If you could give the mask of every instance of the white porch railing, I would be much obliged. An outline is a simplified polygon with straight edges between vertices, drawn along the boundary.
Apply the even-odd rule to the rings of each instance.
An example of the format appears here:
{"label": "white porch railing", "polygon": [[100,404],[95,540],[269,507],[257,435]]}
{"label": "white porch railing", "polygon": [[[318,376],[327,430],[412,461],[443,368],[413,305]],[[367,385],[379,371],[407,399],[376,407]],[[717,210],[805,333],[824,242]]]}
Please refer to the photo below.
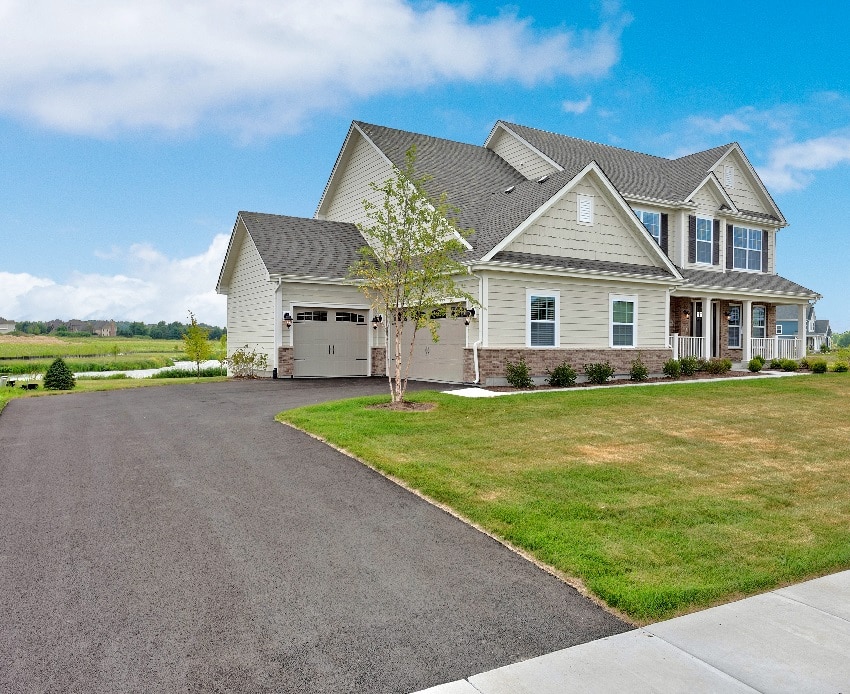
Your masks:
{"label": "white porch railing", "polygon": [[696,337],[680,336],[677,334],[670,335],[670,345],[673,350],[673,359],[680,359],[686,357],[694,357],[703,359],[706,352],[705,347],[705,338],[701,337]]}
{"label": "white porch railing", "polygon": [[781,338],[777,336],[768,338],[751,338],[751,353],[753,357],[760,356],[767,360],[774,359],[797,359],[798,355],[798,338]]}

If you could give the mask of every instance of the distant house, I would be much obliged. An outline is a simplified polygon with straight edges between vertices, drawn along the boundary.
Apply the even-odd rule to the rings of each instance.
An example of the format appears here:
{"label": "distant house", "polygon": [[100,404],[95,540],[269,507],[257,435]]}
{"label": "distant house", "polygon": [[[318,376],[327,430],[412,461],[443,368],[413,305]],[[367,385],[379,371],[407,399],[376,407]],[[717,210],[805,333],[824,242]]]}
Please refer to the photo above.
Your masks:
{"label": "distant house", "polygon": [[103,337],[113,337],[117,336],[117,325],[115,321],[96,320],[86,321],[73,319],[64,323],[61,321],[52,321],[48,324],[54,329],[61,327],[65,327],[68,332],[75,333],[80,333],[84,332]]}
{"label": "distant house", "polygon": [[[819,351],[824,344],[827,348],[832,348],[832,330],[828,319],[817,319],[814,305],[810,305],[806,312],[806,342],[808,351]],[[784,305],[777,307],[777,321],[776,325],[777,335],[784,338],[796,338],[799,334],[798,319],[795,307]]]}
{"label": "distant house", "polygon": [[0,334],[8,334],[14,332],[16,325],[15,321],[10,320],[0,317]]}

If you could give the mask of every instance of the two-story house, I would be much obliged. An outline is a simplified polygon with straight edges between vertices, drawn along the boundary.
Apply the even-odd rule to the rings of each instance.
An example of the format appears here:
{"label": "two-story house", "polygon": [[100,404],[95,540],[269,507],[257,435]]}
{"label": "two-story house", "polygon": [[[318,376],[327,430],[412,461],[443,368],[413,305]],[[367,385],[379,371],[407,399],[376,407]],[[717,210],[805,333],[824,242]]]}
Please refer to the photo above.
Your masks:
{"label": "two-story house", "polygon": [[[805,323],[806,346],[808,351],[819,351],[824,348],[828,349],[832,348],[832,331],[829,319],[817,319],[814,305],[810,305],[807,309]],[[795,307],[782,305],[777,307],[776,316],[776,332],[779,337],[797,339],[800,335],[799,327],[800,323]]]}
{"label": "two-story house", "polygon": [[344,276],[365,241],[355,225],[366,221],[363,199],[379,202],[369,184],[389,179],[411,145],[417,145],[417,172],[430,175],[429,194],[445,193],[457,210],[457,226],[472,230],[466,245],[464,286],[478,301],[474,317],[458,319],[470,306],[447,306],[438,344],[426,337],[418,343],[412,377],[446,381],[496,383],[505,377],[505,362],[524,358],[537,378],[565,360],[580,370],[586,362],[607,361],[624,374],[638,355],[657,373],[666,359],[688,355],[727,357],[745,363],[753,355],[799,357],[805,355],[805,341],[775,339],[776,306],[793,306],[803,321],[808,304],[819,295],[775,273],[778,232],[788,223],[736,142],[676,159],[666,159],[499,121],[481,147],[359,122],[352,123],[313,219],[239,212],[216,290],[227,295],[229,347],[246,345],[266,352],[280,376],[383,375],[388,367],[381,320]]}

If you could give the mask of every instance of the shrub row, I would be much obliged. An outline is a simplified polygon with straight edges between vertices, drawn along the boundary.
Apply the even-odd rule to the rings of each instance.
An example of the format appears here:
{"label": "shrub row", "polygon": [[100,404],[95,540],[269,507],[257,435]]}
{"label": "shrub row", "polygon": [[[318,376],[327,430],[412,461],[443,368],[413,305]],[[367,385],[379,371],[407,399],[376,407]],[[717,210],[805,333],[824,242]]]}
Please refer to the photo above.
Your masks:
{"label": "shrub row", "polygon": [[699,359],[690,355],[679,360],[671,359],[666,362],[663,366],[663,373],[670,378],[678,378],[681,376],[692,376],[699,372],[704,372],[715,375],[721,375],[729,372],[732,367],[732,361],[727,358],[714,358],[707,360]]}
{"label": "shrub row", "polygon": [[220,367],[208,367],[200,370],[200,374],[195,370],[173,369],[169,369],[158,372],[148,377],[153,379],[170,378],[183,378],[208,377],[227,376],[227,369]]}

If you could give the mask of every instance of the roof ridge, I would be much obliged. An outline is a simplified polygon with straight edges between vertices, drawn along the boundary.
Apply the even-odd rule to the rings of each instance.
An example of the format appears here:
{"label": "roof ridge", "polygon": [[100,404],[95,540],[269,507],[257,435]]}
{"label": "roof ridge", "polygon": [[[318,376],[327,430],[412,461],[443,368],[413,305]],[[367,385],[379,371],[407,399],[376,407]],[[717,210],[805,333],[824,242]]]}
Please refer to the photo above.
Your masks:
{"label": "roof ridge", "polygon": [[391,131],[408,135],[414,135],[418,137],[471,147],[478,149],[485,149],[483,146],[451,139],[408,130],[370,123],[362,121],[352,121],[359,126],[366,126],[370,128],[375,128],[387,131]]}
{"label": "roof ridge", "polygon": [[712,147],[678,157],[670,160],[677,162],[685,159],[717,150],[727,150],[736,145],[740,148],[740,144],[736,141],[734,141],[729,143]]}

